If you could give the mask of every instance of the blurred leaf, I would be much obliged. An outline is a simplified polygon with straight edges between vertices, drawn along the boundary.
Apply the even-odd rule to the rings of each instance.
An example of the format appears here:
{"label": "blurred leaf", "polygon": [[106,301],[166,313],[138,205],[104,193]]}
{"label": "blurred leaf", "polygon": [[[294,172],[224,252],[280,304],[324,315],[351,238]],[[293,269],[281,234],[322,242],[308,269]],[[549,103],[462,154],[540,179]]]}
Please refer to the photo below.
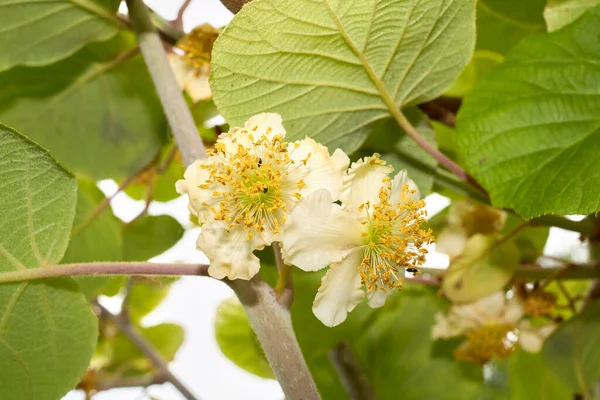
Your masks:
{"label": "blurred leaf", "polygon": [[127,304],[130,317],[133,321],[139,321],[145,316],[155,309],[168,295],[171,288],[171,284],[177,280],[177,278],[133,278],[128,291],[128,300]]}
{"label": "blurred leaf", "polygon": [[180,152],[176,148],[175,144],[171,143],[162,149],[159,159],[150,167],[145,171],[137,176],[135,180],[131,184],[126,187],[125,192],[134,199],[139,200],[144,200],[148,198],[152,200],[163,202],[172,200],[180,196],[175,189],[175,182],[183,177],[185,170]]}
{"label": "blurred leaf", "polygon": [[251,327],[246,314],[238,299],[235,296],[223,301],[218,307],[215,322],[215,336],[218,344],[223,354],[239,367],[251,373],[261,377],[274,379],[273,373],[255,334]]}
{"label": "blurred leaf", "polygon": [[[512,239],[518,247],[521,254],[520,259],[523,262],[534,262],[542,254],[549,235],[550,227],[536,226],[527,226],[520,230]],[[511,232],[525,221],[512,213],[506,213],[506,221],[502,233],[505,235]]]}
{"label": "blurred leaf", "polygon": [[457,129],[459,149],[468,170],[489,193],[494,206],[512,208],[526,220],[544,214],[587,214],[600,210],[600,199],[597,188],[600,184],[600,160],[596,155],[596,150],[600,144],[599,115],[596,111],[600,104],[600,68],[600,42],[596,39],[600,33],[600,7],[596,7],[565,29],[552,33],[533,36],[524,40],[506,56],[505,61],[486,76],[474,91],[465,98],[457,119]]}
{"label": "blurred leaf", "polygon": [[542,14],[545,6],[545,0],[479,0],[477,6],[477,37],[476,50],[488,50],[503,55],[523,38],[532,34],[545,31],[546,28]]}
{"label": "blurred leaf", "polygon": [[124,261],[144,261],[161,254],[175,245],[180,240],[183,235],[184,229],[174,218],[166,215],[160,215],[156,216],[144,216],[136,219],[125,225],[123,232]]}
{"label": "blurred leaf", "polygon": [[[94,183],[80,178],[78,182],[78,190],[76,211],[69,245],[60,263],[92,262],[99,261],[120,261],[122,257],[122,245],[121,230],[122,222],[113,215],[109,206],[101,214],[89,221],[89,219],[96,208],[105,198],[104,194],[100,191]],[[76,277],[75,279],[83,293],[89,298],[93,298],[102,292],[103,288],[112,280],[122,280],[117,277]]]}
{"label": "blurred leaf", "polygon": [[443,293],[454,303],[468,303],[495,292],[502,288],[512,277],[519,262],[519,251],[514,242],[510,241],[498,245],[495,237],[479,234],[475,234],[467,240],[462,255],[453,260],[442,282]]}
{"label": "blurred leaf", "polygon": [[[358,149],[368,133],[367,125],[390,115],[392,109],[421,103],[439,96],[452,82],[471,58],[475,40],[475,0],[455,0],[442,4],[436,0],[397,1],[393,0],[338,2],[332,5],[328,0],[300,0],[292,2],[285,0],[258,0],[248,4],[237,14],[215,42],[212,55],[211,86],[215,103],[226,120],[233,125],[241,125],[249,116],[266,111],[281,113],[290,140],[305,138],[306,134],[331,148],[339,147],[350,153]],[[394,15],[394,23],[390,23],[390,15]]]}
{"label": "blurred leaf", "polygon": [[585,308],[580,314],[572,318],[557,328],[546,340],[542,352],[544,360],[549,369],[564,383],[573,391],[579,393],[589,393],[594,382],[600,378],[600,300],[597,300]]}
{"label": "blurred leaf", "polygon": [[[556,303],[559,308],[554,311],[555,314],[559,314],[562,318],[566,320],[574,316],[573,312],[569,307],[569,301],[561,290],[558,285],[558,281],[554,279],[546,288],[547,291],[556,295]],[[583,299],[590,289],[591,282],[587,280],[561,280],[560,282],[569,294],[571,298],[575,299],[578,298]],[[578,301],[576,304],[576,311],[579,311],[584,301]]]}
{"label": "blurred leaf", "polygon": [[26,132],[30,137],[49,149],[55,157],[75,173],[97,180],[107,177],[121,179],[132,175],[152,160],[166,139],[165,118],[142,57],[135,52],[136,43],[133,35],[122,33],[108,42],[91,44],[69,58],[42,68],[18,67],[0,74],[0,120]]}
{"label": "blurred leaf", "polygon": [[312,357],[307,362],[307,363],[322,399],[350,400],[346,390],[343,386],[337,373],[328,356],[324,354]]}
{"label": "blurred leaf", "polygon": [[[102,368],[102,372],[109,375],[114,374],[116,378],[121,377],[129,377],[143,375],[150,373],[154,368],[152,363],[127,336],[120,332],[116,332],[115,334],[107,337],[103,337],[99,342],[97,351],[94,363]],[[173,361],[177,352],[183,343],[185,334],[183,328],[178,325],[170,323],[165,323],[149,327],[141,327],[134,325],[135,330],[154,347],[167,362]]]}
{"label": "blurred leaf", "polygon": [[117,33],[118,27],[115,16],[120,1],[112,0],[82,0],[78,1],[60,0],[49,1],[29,0],[0,0],[0,26],[2,26],[2,41],[0,45],[2,52],[0,56],[0,72],[7,70],[18,65],[38,66],[53,63],[71,55],[80,49],[89,42],[106,40]]}
{"label": "blurred leaf", "polygon": [[[2,398],[13,400],[53,400],[60,398],[75,386],[86,369],[93,352],[97,335],[97,322],[85,299],[71,278],[19,282],[0,285],[0,381],[2,385]],[[48,152],[15,131],[0,124],[0,159],[2,163],[0,182],[0,273],[39,268],[49,268],[59,262],[67,247],[75,211],[77,184],[75,178],[52,159]]]}
{"label": "blurred leaf", "polygon": [[473,55],[473,57],[469,63],[450,87],[444,94],[445,96],[458,97],[463,97],[470,92],[471,92],[479,80],[485,76],[489,71],[503,61],[503,57],[501,54],[487,50],[476,50]]}
{"label": "blurred leaf", "polygon": [[522,350],[516,352],[508,358],[511,400],[568,400],[572,399],[572,392],[560,382],[548,368],[544,363],[541,354],[531,353]]}
{"label": "blurred leaf", "polygon": [[600,0],[548,0],[544,13],[544,17],[548,27],[548,31],[550,32],[558,30],[574,21],[583,15],[588,10],[600,4]]}
{"label": "blurred leaf", "polygon": [[359,359],[361,368],[368,377],[378,400],[398,399],[400,395],[403,400],[430,399],[442,400],[451,399],[461,400],[476,399],[482,388],[481,374],[477,379],[471,379],[461,368],[459,363],[453,360],[432,357],[431,327],[434,321],[434,314],[442,310],[443,302],[430,291],[419,288],[408,288],[396,295],[391,295],[385,307],[378,310],[376,319],[372,319],[367,328],[354,333],[352,343],[355,354]]}

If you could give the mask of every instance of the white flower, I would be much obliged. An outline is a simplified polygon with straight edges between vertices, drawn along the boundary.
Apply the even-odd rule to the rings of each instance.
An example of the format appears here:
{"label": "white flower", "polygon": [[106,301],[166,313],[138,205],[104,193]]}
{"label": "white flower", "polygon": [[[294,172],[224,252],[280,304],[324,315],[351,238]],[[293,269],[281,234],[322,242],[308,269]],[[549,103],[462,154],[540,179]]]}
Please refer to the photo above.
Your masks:
{"label": "white flower", "polygon": [[425,219],[424,202],[418,200],[419,195],[415,183],[407,177],[406,171],[400,171],[391,182],[388,175],[394,170],[376,155],[352,164],[345,178],[340,193],[341,206],[332,202],[336,200],[325,190],[317,191],[300,202],[291,213],[286,224],[283,242],[283,254],[285,261],[307,271],[318,270],[330,265],[330,269],[324,277],[313,305],[314,314],[327,326],[335,326],[344,321],[351,310],[364,299],[366,286],[368,303],[372,308],[384,305],[387,296],[392,290],[401,288],[403,268],[408,267],[415,268],[423,264],[426,251],[422,246],[432,241],[430,234],[420,229],[420,225]]}
{"label": "white flower", "polygon": [[447,314],[439,313],[435,315],[436,323],[432,329],[432,338],[436,339],[463,336],[468,338],[455,352],[455,356],[460,359],[484,364],[494,357],[502,358],[511,354],[517,343],[527,352],[539,352],[544,340],[555,328],[554,324],[532,327],[529,320],[524,319],[524,304],[518,297],[514,296],[508,300],[503,292],[497,292],[473,303],[461,305],[452,305]]}
{"label": "white flower", "polygon": [[194,102],[210,99],[212,96],[209,84],[210,66],[208,64],[196,67],[190,62],[179,55],[171,52],[168,56],[168,60],[175,77],[178,85],[181,89],[186,91]]}
{"label": "white flower", "polygon": [[324,189],[332,199],[337,199],[344,173],[349,163],[348,157],[339,149],[330,157],[327,148],[308,138],[289,144],[283,141],[286,133],[279,114],[259,114],[248,120],[243,128],[234,128],[220,136],[208,159],[197,161],[186,169],[184,180],[177,181],[176,188],[179,193],[189,195],[189,211],[196,216],[202,227],[197,247],[205,253],[210,261],[209,274],[215,278],[250,279],[259,271],[259,260],[252,252],[282,239],[282,228],[288,214],[299,200],[318,189]]}

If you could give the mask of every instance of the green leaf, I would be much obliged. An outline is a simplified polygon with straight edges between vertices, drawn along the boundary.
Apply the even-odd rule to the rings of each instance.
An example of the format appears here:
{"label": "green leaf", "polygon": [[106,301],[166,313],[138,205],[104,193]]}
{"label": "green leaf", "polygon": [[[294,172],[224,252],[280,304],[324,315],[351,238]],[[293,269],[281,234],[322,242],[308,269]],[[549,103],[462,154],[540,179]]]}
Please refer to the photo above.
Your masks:
{"label": "green leaf", "polygon": [[71,57],[58,63],[41,68],[19,67],[0,74],[0,120],[25,132],[32,138],[48,148],[57,159],[75,173],[97,180],[109,177],[119,179],[127,177],[138,171],[153,159],[166,139],[164,116],[142,57],[136,54],[134,37],[121,33],[109,42],[90,45]]}
{"label": "green leaf", "polygon": [[[527,226],[520,230],[512,239],[517,246],[521,254],[519,259],[523,262],[535,262],[537,258],[543,254],[543,251],[549,235],[550,227],[534,226]],[[504,227],[502,231],[503,236],[511,232],[524,222],[521,218],[513,214],[507,213]]]}
{"label": "green leaf", "polygon": [[588,214],[600,210],[600,199],[597,188],[600,184],[600,161],[596,151],[600,143],[600,85],[600,43],[596,39],[600,34],[600,8],[596,7],[576,22],[562,30],[525,39],[506,57],[505,62],[489,73],[472,93],[466,96],[458,116],[457,127],[459,150],[469,171],[489,193],[495,206],[512,208],[526,219],[549,213],[560,214]]}
{"label": "green leaf", "polygon": [[600,4],[600,0],[548,0],[544,13],[544,17],[548,27],[548,31],[550,32],[558,30],[574,21],[583,15],[588,10]]}
{"label": "green leaf", "polygon": [[178,278],[132,278],[133,280],[129,288],[128,297],[128,307],[130,318],[135,321],[138,321],[155,309],[167,296],[171,288],[171,284]]}
{"label": "green leaf", "polygon": [[471,92],[479,80],[485,76],[493,68],[503,61],[503,56],[495,52],[484,50],[476,50],[470,62],[450,87],[446,91],[443,95],[454,97],[462,97]]}
{"label": "green leaf", "polygon": [[359,360],[362,371],[367,375],[378,400],[398,399],[400,393],[403,400],[431,399],[442,400],[446,399],[467,400],[476,398],[481,389],[481,377],[474,379],[466,374],[459,363],[453,360],[432,357],[431,328],[434,322],[434,314],[442,310],[443,302],[428,290],[408,288],[400,293],[389,297],[386,306],[379,309],[378,316],[361,331],[360,339],[352,341],[352,347]]}
{"label": "green leaf", "polygon": [[173,246],[180,240],[183,235],[184,229],[174,218],[166,215],[159,215],[157,216],[146,216],[135,219],[125,226],[123,233],[123,259],[126,261],[144,261],[161,254]]}
{"label": "green leaf", "polygon": [[461,303],[468,303],[495,292],[502,288],[512,277],[519,262],[520,252],[512,240],[499,245],[494,237],[490,235],[476,234],[468,239],[462,254],[451,263],[442,283],[442,291],[452,302]]}
{"label": "green leaf", "polygon": [[477,37],[476,50],[488,50],[503,55],[525,37],[537,32],[543,32],[546,28],[542,14],[545,4],[545,0],[479,0],[477,6]]}
{"label": "green leaf", "polygon": [[0,58],[0,72],[7,70],[18,65],[37,66],[54,63],[71,55],[80,49],[89,42],[107,40],[118,32],[117,19],[115,15],[119,2],[114,0],[95,1],[87,0],[0,0],[0,25],[2,29],[0,44],[2,51]]}
{"label": "green leaf", "polygon": [[530,353],[523,351],[517,351],[508,359],[509,367],[509,380],[511,396],[510,400],[569,400],[573,398],[571,391],[560,382],[552,373],[544,363],[541,354]]}
{"label": "green leaf", "polygon": [[594,382],[600,378],[600,301],[596,301],[589,305],[579,314],[557,328],[545,342],[542,352],[543,357],[549,369],[574,392],[583,393],[589,393]]}
{"label": "green leaf", "polygon": [[[53,280],[0,284],[0,381],[2,385],[2,397],[13,400],[56,400],[76,385],[86,368],[94,350],[97,333],[97,322],[84,297],[73,280],[65,278]],[[68,244],[71,225],[74,218],[77,186],[74,177],[55,162],[47,152],[12,129],[0,124],[0,204],[0,272],[20,271],[29,268],[47,268],[60,260]]]}
{"label": "green leaf", "polygon": [[290,140],[299,139],[308,135],[331,147],[340,147],[348,152],[356,151],[368,133],[367,125],[388,116],[399,107],[422,103],[438,96],[449,86],[469,60],[474,47],[475,25],[474,0],[375,0],[371,2],[330,0],[255,0],[244,7],[233,19],[213,45],[211,85],[214,100],[220,112],[231,125],[241,125],[249,116],[266,111],[281,113]]}
{"label": "green leaf", "polygon": [[[122,224],[112,213],[109,206],[96,217],[92,216],[97,207],[105,198],[104,194],[96,187],[95,183],[87,180],[80,179],[78,183],[78,190],[76,211],[71,234],[71,241],[60,263],[92,262],[99,261],[120,261],[122,257],[122,238],[121,234]],[[112,280],[121,278],[101,277],[77,277],[75,279],[86,296],[91,299],[101,293],[103,288]]]}
{"label": "green leaf", "polygon": [[223,354],[239,367],[251,373],[261,377],[274,379],[274,375],[255,334],[251,327],[246,314],[242,306],[236,297],[231,297],[221,303],[217,309],[217,313],[215,319],[215,336],[218,344]]}

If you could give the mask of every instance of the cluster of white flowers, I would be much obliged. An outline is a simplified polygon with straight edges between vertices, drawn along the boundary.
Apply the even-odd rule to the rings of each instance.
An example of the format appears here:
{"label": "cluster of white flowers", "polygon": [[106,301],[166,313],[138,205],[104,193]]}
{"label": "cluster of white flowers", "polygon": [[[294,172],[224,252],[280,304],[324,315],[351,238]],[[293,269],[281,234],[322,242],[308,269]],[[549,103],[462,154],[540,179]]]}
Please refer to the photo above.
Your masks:
{"label": "cluster of white flowers", "polygon": [[473,303],[461,305],[453,305],[446,314],[438,313],[432,331],[432,337],[436,339],[458,337],[463,336],[467,338],[454,352],[457,359],[484,364],[494,358],[504,358],[511,354],[518,344],[525,351],[534,353],[540,351],[545,339],[555,328],[555,324],[548,324],[533,326],[529,320],[524,318],[525,314],[525,306],[523,301],[516,296],[507,299],[504,292],[497,292]]}
{"label": "cluster of white flowers", "polygon": [[430,233],[420,229],[426,215],[416,186],[402,170],[392,180],[389,176],[393,169],[375,155],[356,162],[348,169],[350,159],[339,148],[330,155],[327,148],[309,138],[289,143],[284,142],[285,133],[279,114],[260,114],[249,119],[243,128],[234,128],[219,137],[214,149],[206,160],[200,160],[188,167],[183,179],[177,182],[178,193],[189,195],[189,209],[203,227],[196,246],[210,259],[209,274],[217,278],[250,279],[259,271],[260,263],[253,251],[277,242],[281,242],[284,261],[307,271],[314,271],[330,266],[316,297],[313,308],[315,314],[325,325],[334,326],[344,321],[348,313],[366,297],[371,307],[381,307],[392,289],[401,289],[404,268],[417,268],[423,263],[427,251],[423,246],[433,241]]}

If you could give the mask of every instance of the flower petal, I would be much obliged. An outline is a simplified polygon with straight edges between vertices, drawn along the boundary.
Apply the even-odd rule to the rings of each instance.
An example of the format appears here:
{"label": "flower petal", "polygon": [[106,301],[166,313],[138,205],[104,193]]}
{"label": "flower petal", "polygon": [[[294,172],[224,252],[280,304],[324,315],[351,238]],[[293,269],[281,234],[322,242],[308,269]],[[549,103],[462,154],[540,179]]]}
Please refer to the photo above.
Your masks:
{"label": "flower petal", "polygon": [[211,216],[210,207],[216,205],[222,200],[222,196],[213,196],[213,192],[222,192],[227,189],[219,184],[212,184],[206,189],[201,189],[199,186],[206,183],[209,178],[209,172],[202,166],[211,162],[210,158],[196,161],[187,168],[184,174],[184,179],[176,181],[176,191],[182,195],[187,194],[189,198],[189,203],[188,208],[190,213],[198,217],[199,224],[205,223]]}
{"label": "flower petal", "polygon": [[356,249],[349,254],[343,261],[332,265],[330,269],[324,277],[313,304],[313,311],[316,317],[325,325],[331,327],[338,325],[346,319],[348,312],[352,311],[359,303],[363,301],[365,294],[362,288],[361,278],[359,274],[358,267],[363,258],[363,249]]}
{"label": "flower petal", "polygon": [[[347,155],[341,149],[336,149],[332,156],[329,155],[328,149],[311,138],[308,138],[288,144],[288,152],[291,158],[295,163],[286,179],[284,186],[289,187],[288,191],[300,193],[304,197],[309,195],[319,189],[325,189],[329,191],[333,200],[337,200],[339,195],[339,190],[350,161]],[[303,185],[297,185],[301,180]]]}
{"label": "flower petal", "polygon": [[[419,200],[420,196],[419,190],[417,186],[413,180],[409,178],[406,170],[402,170],[395,176],[392,182],[391,191],[390,197],[388,201],[392,204],[396,204],[400,202],[405,204]],[[406,184],[411,192],[414,191],[411,195],[406,198],[402,195],[402,187]]]}
{"label": "flower petal", "polygon": [[382,307],[385,303],[387,298],[392,292],[392,290],[382,291],[384,290],[373,290],[371,291],[367,291],[367,299],[368,305],[372,308],[377,308]]}
{"label": "flower petal", "polygon": [[519,320],[523,317],[524,313],[524,303],[520,298],[513,294],[513,297],[507,300],[504,308],[502,311],[502,321],[505,323],[516,325]]}
{"label": "flower petal", "polygon": [[349,207],[354,210],[368,201],[372,204],[377,204],[380,202],[379,197],[379,191],[388,175],[393,171],[393,167],[385,164],[377,154],[372,157],[366,157],[352,164],[345,177],[340,192],[340,199],[345,207]]}
{"label": "flower petal", "polygon": [[254,134],[255,140],[264,135],[271,139],[278,135],[285,137],[286,132],[283,126],[281,116],[277,113],[262,113],[253,116],[248,120],[245,123],[244,127]]}
{"label": "flower petal", "polygon": [[260,265],[259,259],[253,253],[254,250],[261,249],[266,245],[256,236],[252,239],[248,239],[248,235],[247,231],[240,227],[236,227],[227,232],[225,229],[225,224],[219,221],[210,221],[202,226],[201,232],[197,242],[198,249],[204,252],[210,261],[208,272],[210,276],[220,279],[224,278],[249,280],[259,271]]}
{"label": "flower petal", "polygon": [[519,344],[523,350],[532,353],[536,353],[540,351],[546,338],[553,332],[556,326],[552,324],[545,325],[536,327],[532,327],[529,320],[523,320],[518,324],[519,334]]}
{"label": "flower petal", "polygon": [[339,262],[354,248],[362,244],[361,234],[363,227],[356,219],[348,217],[347,213],[338,205],[333,203],[330,193],[326,190],[320,189],[298,203],[289,216],[283,230],[283,255],[286,262],[293,264],[306,271],[313,271],[321,269],[332,263]]}
{"label": "flower petal", "polygon": [[459,227],[448,225],[439,233],[436,239],[435,250],[438,252],[446,254],[450,257],[455,257],[461,255],[464,249],[467,239],[467,235],[465,231]]}

